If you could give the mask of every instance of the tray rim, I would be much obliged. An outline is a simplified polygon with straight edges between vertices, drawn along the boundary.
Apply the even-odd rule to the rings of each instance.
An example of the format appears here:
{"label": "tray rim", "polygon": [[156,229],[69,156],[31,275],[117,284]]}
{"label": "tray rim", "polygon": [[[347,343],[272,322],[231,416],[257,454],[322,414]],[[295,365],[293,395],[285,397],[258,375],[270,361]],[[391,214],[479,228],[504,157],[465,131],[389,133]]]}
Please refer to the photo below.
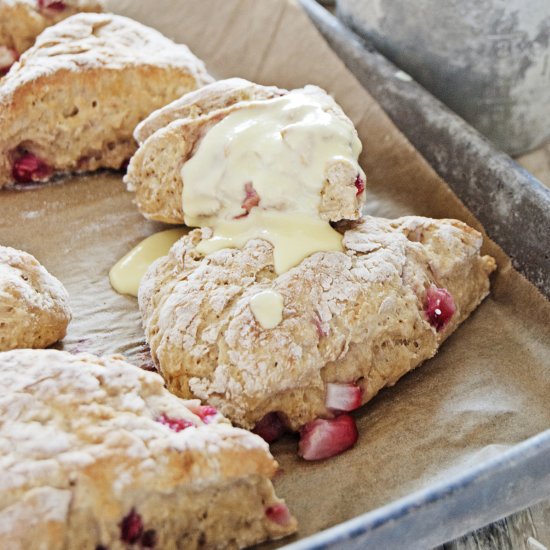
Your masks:
{"label": "tray rim", "polygon": [[[399,532],[410,537],[415,535],[414,515],[422,511],[433,513],[432,507],[463,495],[468,499],[470,492],[490,487],[489,497],[496,492],[491,484],[499,484],[510,469],[514,468],[520,473],[522,466],[550,456],[550,428],[517,444],[497,456],[488,459],[464,473],[451,477],[450,480],[431,485],[382,506],[291,544],[284,546],[285,550],[317,550],[333,548],[376,548],[369,539],[369,533],[384,529]],[[472,530],[502,518],[518,510],[514,503],[506,501],[491,514],[482,517],[484,521],[474,523],[472,527],[456,529],[451,532],[445,530],[425,532],[421,532],[420,540],[409,540],[408,548],[424,548],[444,543]],[[533,476],[529,487],[532,491],[531,497],[525,500],[525,507],[531,506],[547,498],[550,487],[550,470],[542,468],[540,476]],[[402,530],[402,521],[413,519],[413,529]],[[517,492],[519,479],[506,487],[506,492]],[[384,545],[385,550],[402,547],[390,545]]]}

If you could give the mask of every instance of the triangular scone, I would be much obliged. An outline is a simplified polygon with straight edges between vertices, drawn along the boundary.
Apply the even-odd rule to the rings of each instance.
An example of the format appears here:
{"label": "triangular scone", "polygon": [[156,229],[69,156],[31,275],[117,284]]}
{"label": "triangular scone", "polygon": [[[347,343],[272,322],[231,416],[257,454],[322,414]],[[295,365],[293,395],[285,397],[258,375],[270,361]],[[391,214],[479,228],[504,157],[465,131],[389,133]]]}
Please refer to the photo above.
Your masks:
{"label": "triangular scone", "polygon": [[17,348],[44,348],[63,338],[71,318],[68,293],[62,283],[52,275],[31,255],[25,252],[8,247],[0,246],[0,352]]}
{"label": "triangular scone", "polygon": [[296,524],[283,501],[276,497],[270,479],[278,468],[265,442],[258,436],[233,427],[211,407],[202,407],[199,401],[183,401],[166,391],[160,376],[126,363],[122,357],[99,358],[89,354],[74,355],[54,350],[18,350],[0,354],[1,425],[0,432],[0,547],[7,550],[131,548],[241,548],[269,538],[279,538],[296,530]]}
{"label": "triangular scone", "polygon": [[[307,86],[303,89],[289,91],[272,87],[261,86],[239,78],[215,82],[183,97],[153,113],[137,127],[134,136],[141,146],[130,161],[125,179],[129,190],[136,192],[135,203],[146,218],[171,223],[184,223],[183,195],[185,183],[181,173],[183,165],[194,156],[202,141],[212,128],[237,111],[248,111],[253,120],[258,105],[267,105],[289,94],[303,93],[347,125],[356,137],[357,135],[352,123],[337,104],[326,92],[315,86]],[[344,158],[327,159],[323,184],[319,191],[319,215],[323,220],[338,221],[342,219],[357,219],[365,199],[365,187],[364,174]],[[279,195],[281,211],[285,210],[285,197],[283,192]],[[307,149],[303,156],[303,163],[310,162]]]}
{"label": "triangular scone", "polygon": [[87,13],[73,16],[45,30],[0,83],[0,188],[13,182],[43,181],[55,173],[89,171],[101,168],[120,168],[134,152],[136,147],[132,135],[136,125],[152,111],[211,80],[202,63],[183,45],[177,45],[156,31],[130,19],[116,15]]}
{"label": "triangular scone", "polygon": [[25,51],[33,45],[37,36],[46,28],[70,16],[80,12],[102,12],[104,8],[103,0],[0,0],[0,75],[4,74],[19,57]]}
{"label": "triangular scone", "polygon": [[[350,410],[372,399],[378,392],[435,354],[442,341],[472,312],[489,292],[489,275],[496,267],[492,257],[480,256],[481,234],[459,221],[408,217],[393,220],[367,217],[343,233],[344,252],[320,252],[312,255],[279,277],[274,273],[272,246],[265,240],[252,240],[242,249],[222,249],[205,257],[196,251],[197,244],[211,236],[211,229],[195,230],[172,246],[169,255],[156,261],[142,279],[138,301],[151,353],[170,390],[184,397],[197,397],[218,408],[240,427],[252,428],[269,413],[278,412],[293,431],[319,417],[331,418],[335,410]],[[258,295],[269,290],[282,298],[277,312],[276,300],[269,302],[268,321],[275,320],[273,328],[264,328],[265,309],[254,312],[253,303]],[[337,404],[342,393],[345,403]]]}

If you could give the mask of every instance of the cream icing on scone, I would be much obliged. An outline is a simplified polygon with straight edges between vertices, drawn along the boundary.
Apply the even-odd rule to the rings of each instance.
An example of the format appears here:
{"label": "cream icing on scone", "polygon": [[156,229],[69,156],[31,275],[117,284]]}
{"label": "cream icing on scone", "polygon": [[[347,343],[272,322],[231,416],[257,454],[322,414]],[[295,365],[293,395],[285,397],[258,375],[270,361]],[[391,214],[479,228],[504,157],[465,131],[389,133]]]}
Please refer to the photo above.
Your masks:
{"label": "cream icing on scone", "polygon": [[231,79],[214,83],[188,95],[154,113],[138,126],[134,135],[141,145],[130,162],[125,180],[130,190],[135,191],[137,208],[148,218],[171,223],[185,223],[191,226],[214,225],[217,221],[244,218],[258,205],[256,213],[266,211],[276,213],[291,211],[326,222],[358,218],[365,199],[365,176],[357,161],[362,147],[353,125],[329,94],[314,86],[290,91],[257,85],[242,79]]}
{"label": "cream icing on scone", "polygon": [[100,12],[104,10],[103,0],[0,0],[0,76],[5,74],[22,53],[32,46],[36,38],[45,28],[79,12]]}
{"label": "cream icing on scone", "polygon": [[[496,268],[492,257],[480,255],[482,236],[461,221],[406,217],[395,220],[367,217],[352,227],[341,227],[343,251],[317,252],[282,274],[275,272],[273,246],[266,240],[254,239],[239,248],[225,248],[206,255],[199,252],[200,245],[212,237],[211,228],[197,229],[176,243],[167,256],[156,261],[143,278],[139,292],[139,304],[151,353],[171,391],[184,397],[197,397],[214,406],[241,427],[254,428],[271,440],[286,428],[302,431],[301,454],[306,458],[323,458],[333,453],[331,432],[345,448],[358,436],[347,414],[333,425],[335,415],[355,409],[434,354],[443,340],[473,311],[489,292],[489,274]],[[277,323],[266,327],[254,313],[254,298],[268,291],[282,296]],[[328,434],[328,451],[315,446],[317,434]]]}
{"label": "cream icing on scone", "polygon": [[0,352],[17,348],[44,348],[63,338],[71,318],[68,293],[62,283],[52,275],[30,254],[13,248],[0,246]]}
{"label": "cream icing on scone", "polygon": [[131,133],[138,123],[151,112],[174,99],[211,81],[202,63],[183,45],[176,44],[156,31],[130,19],[110,14],[81,13],[73,16],[45,30],[37,39],[36,44],[24,54],[0,83],[0,187],[16,182],[24,183],[45,180],[58,173],[90,171],[100,168],[120,169],[137,149]]}
{"label": "cream icing on scone", "polygon": [[276,497],[270,480],[278,466],[261,438],[232,426],[210,406],[201,406],[199,401],[184,401],[167,392],[160,376],[126,363],[122,357],[99,358],[88,354],[73,355],[55,350],[18,350],[0,354],[0,417],[0,547],[12,550],[87,548],[116,550],[134,548],[241,548],[269,538],[277,538],[295,531],[296,524],[283,501]]}
{"label": "cream icing on scone", "polygon": [[[273,441],[288,429],[301,431],[299,454],[309,460],[328,458],[354,445],[358,435],[353,417],[347,415],[436,352],[440,343],[487,295],[494,259],[480,256],[481,235],[461,222],[410,217],[393,221],[367,217],[351,228],[349,220],[358,220],[365,197],[365,177],[357,161],[362,147],[352,123],[327,93],[313,86],[287,92],[234,79],[205,87],[152,114],[136,129],[135,138],[142,144],[130,162],[126,181],[135,192],[138,208],[149,218],[201,227],[175,244],[167,256],[156,261],[140,282],[139,302],[146,334],[154,358],[170,389],[181,396],[196,396],[221,409],[233,421]],[[110,274],[114,288],[124,288],[129,266],[117,266]]]}

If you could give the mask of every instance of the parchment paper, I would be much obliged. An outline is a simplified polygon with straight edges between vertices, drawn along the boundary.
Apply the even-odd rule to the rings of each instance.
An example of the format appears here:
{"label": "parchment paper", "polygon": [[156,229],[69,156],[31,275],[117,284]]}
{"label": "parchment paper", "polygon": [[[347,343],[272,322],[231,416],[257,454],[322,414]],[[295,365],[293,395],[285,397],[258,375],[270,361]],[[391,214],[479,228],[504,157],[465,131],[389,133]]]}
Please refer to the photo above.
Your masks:
{"label": "parchment paper", "polygon": [[[497,257],[499,266],[491,296],[443,346],[437,356],[387,390],[356,414],[361,437],[355,449],[328,461],[308,464],[296,458],[296,440],[290,436],[271,448],[283,469],[275,482],[278,493],[285,498],[301,524],[298,539],[366,512],[411,492],[455,475],[519,442],[550,427],[550,304],[510,266],[509,259],[489,240],[484,251]],[[364,144],[362,164],[368,176],[368,214],[392,217],[408,214],[459,218],[480,229],[479,224],[394,126],[326,44],[297,5],[281,0],[113,0],[110,8],[154,26],[176,40],[187,43],[217,77],[240,76],[262,83],[294,88],[313,82],[329,90],[356,124]],[[75,316],[62,348],[103,353],[122,352],[137,365],[149,365],[135,299],[118,295],[108,286],[108,269],[136,243],[162,226],[145,221],[132,204],[132,196],[124,190],[119,174],[104,173],[92,176],[67,179],[59,183],[22,192],[0,192],[0,242],[31,252],[68,287]]]}

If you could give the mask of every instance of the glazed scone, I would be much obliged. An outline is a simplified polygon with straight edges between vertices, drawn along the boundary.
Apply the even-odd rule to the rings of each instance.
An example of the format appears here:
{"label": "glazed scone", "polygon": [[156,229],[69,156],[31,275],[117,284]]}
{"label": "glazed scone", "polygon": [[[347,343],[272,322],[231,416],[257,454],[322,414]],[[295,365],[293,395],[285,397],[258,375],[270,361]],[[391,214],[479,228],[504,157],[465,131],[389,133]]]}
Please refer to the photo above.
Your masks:
{"label": "glazed scone", "polygon": [[5,74],[20,55],[34,44],[36,38],[45,28],[79,12],[100,12],[104,10],[103,0],[0,0],[0,75]]}
{"label": "glazed scone", "polygon": [[31,255],[25,252],[8,247],[0,246],[0,352],[18,348],[44,348],[63,338],[71,318],[68,293],[60,281],[53,276]]}
{"label": "glazed scone", "polygon": [[57,173],[90,171],[100,168],[121,168],[137,148],[131,134],[138,123],[151,112],[174,99],[211,81],[202,62],[193,55],[186,46],[176,44],[156,31],[130,19],[110,14],[83,13],[75,15],[45,30],[37,39],[35,45],[24,53],[0,84],[0,187],[16,182],[44,181]]}
{"label": "glazed scone", "polygon": [[233,427],[211,407],[201,406],[199,401],[183,401],[166,391],[160,376],[126,363],[122,357],[99,358],[89,354],[74,355],[56,350],[19,350],[0,353],[0,418],[0,548],[13,550],[128,549],[135,548],[184,549],[205,548],[241,548],[269,538],[277,538],[295,531],[296,524],[283,501],[276,497],[270,479],[278,468],[265,442],[257,436]]}
{"label": "glazed scone", "polygon": [[[125,181],[129,190],[136,193],[135,202],[145,217],[163,222],[202,226],[209,219],[246,215],[252,206],[279,211],[288,210],[292,200],[301,205],[315,203],[319,218],[329,221],[358,218],[365,199],[365,175],[356,162],[362,147],[352,123],[329,95],[315,85],[291,91],[259,85],[236,78],[213,83],[187,95],[152,114],[137,127],[134,136],[141,146],[130,161]],[[234,193],[226,176],[212,186],[205,211],[189,212],[185,171],[195,162],[206,142],[217,132],[223,133],[228,141],[218,144],[228,159],[241,157],[250,169],[237,181]],[[233,140],[231,122],[236,116],[253,125],[248,136],[237,127]],[[286,164],[280,156],[278,147],[282,144],[295,155]],[[316,186],[311,200],[305,200],[296,193],[312,185]],[[308,140],[298,132],[316,119],[320,119],[319,125],[311,127]],[[321,173],[308,180],[308,169],[321,164]],[[225,211],[224,197],[234,198],[235,208]],[[261,176],[271,175],[272,180],[261,187]],[[296,180],[295,189],[285,186],[285,179]],[[250,146],[232,154],[246,139]],[[342,141],[334,147],[325,147],[326,143],[336,143],[338,138]],[[203,177],[215,171],[206,169]],[[219,158],[214,164],[217,169],[221,162]],[[269,140],[271,134],[280,140]]]}
{"label": "glazed scone", "polygon": [[344,252],[322,252],[311,255],[295,267],[277,277],[273,265],[273,247],[265,240],[252,240],[241,249],[223,249],[206,256],[196,252],[200,242],[211,237],[211,229],[195,230],[174,245],[168,255],[156,261],[143,278],[139,290],[139,305],[151,353],[170,390],[183,397],[197,397],[216,407],[238,425],[250,429],[274,412],[294,431],[319,418],[332,418],[335,411],[349,411],[372,399],[383,387],[393,385],[400,377],[434,355],[442,342],[472,312],[489,292],[489,275],[496,267],[492,257],[480,255],[481,235],[460,221],[405,217],[394,220],[368,217],[344,232],[343,242]]}

